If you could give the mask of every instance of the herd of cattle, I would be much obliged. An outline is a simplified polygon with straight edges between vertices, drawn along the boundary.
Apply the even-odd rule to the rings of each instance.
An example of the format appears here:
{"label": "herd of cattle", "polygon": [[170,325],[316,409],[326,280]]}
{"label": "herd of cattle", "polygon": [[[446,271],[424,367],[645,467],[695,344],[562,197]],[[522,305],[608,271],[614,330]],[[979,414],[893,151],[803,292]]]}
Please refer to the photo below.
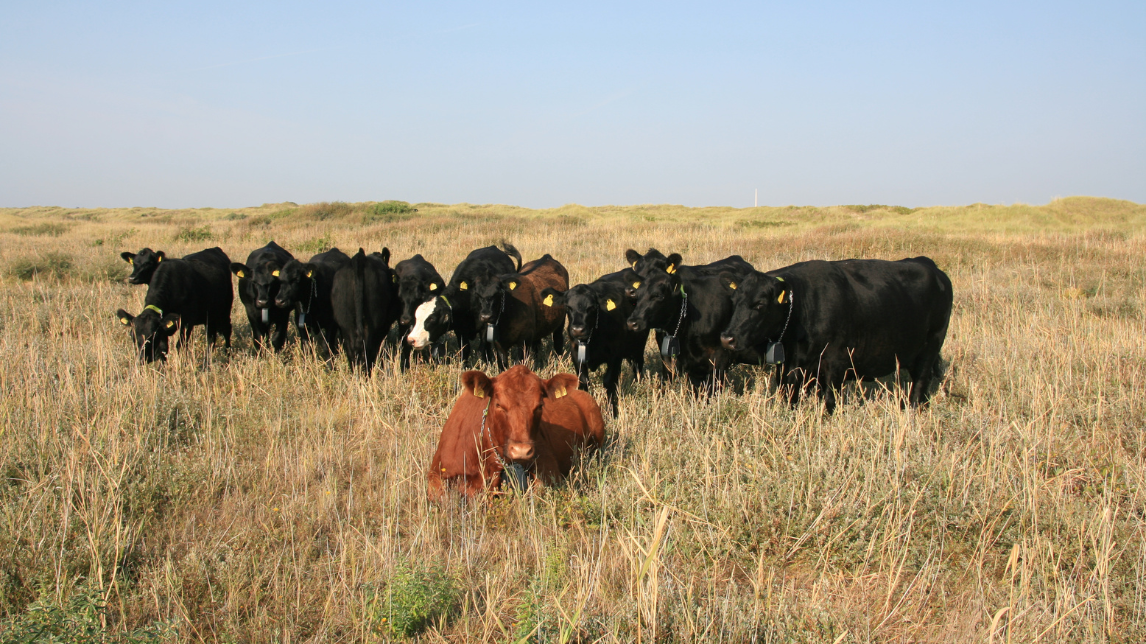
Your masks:
{"label": "herd of cattle", "polygon": [[[603,385],[615,416],[622,361],[629,361],[638,377],[644,374],[645,347],[652,330],[669,374],[684,373],[696,388],[709,388],[721,381],[732,364],[775,364],[774,379],[794,405],[805,386],[814,385],[830,413],[844,381],[902,374],[912,377],[908,398],[913,405],[927,402],[954,303],[950,278],[929,259],[808,261],[761,273],[738,255],[703,265],[684,265],[678,253],[625,251],[626,268],[570,288],[566,267],[548,254],[524,264],[520,253],[508,243],[474,250],[455,269],[448,284],[420,253],[391,267],[389,250],[350,257],[335,247],[302,262],[273,241],[249,254],[245,264],[233,263],[217,246],[176,259],[148,249],[120,254],[133,268],[128,282],[148,285],[144,308],[137,316],[120,309],[117,318],[130,329],[140,357],[147,362],[166,359],[169,338],[178,332],[181,345],[197,325],[205,325],[209,344],[220,334],[230,347],[234,274],[257,348],[283,349],[293,315],[300,342],[321,338],[329,354],[345,353],[350,364],[370,372],[394,323],[399,327],[401,369],[408,367],[413,350],[425,350],[437,359],[451,330],[467,363],[479,353],[503,373],[493,379],[476,370],[463,374],[464,391],[447,420],[429,475],[431,496],[441,495],[444,480],[468,494],[498,483],[505,470],[523,476],[525,463],[541,481],[567,474],[575,449],[599,444],[603,437],[601,412],[586,390],[589,374],[604,365]],[[542,340],[551,336],[554,352],[563,353],[567,334],[578,375],[560,374],[545,382],[522,365],[506,370],[511,357],[541,356]]]}

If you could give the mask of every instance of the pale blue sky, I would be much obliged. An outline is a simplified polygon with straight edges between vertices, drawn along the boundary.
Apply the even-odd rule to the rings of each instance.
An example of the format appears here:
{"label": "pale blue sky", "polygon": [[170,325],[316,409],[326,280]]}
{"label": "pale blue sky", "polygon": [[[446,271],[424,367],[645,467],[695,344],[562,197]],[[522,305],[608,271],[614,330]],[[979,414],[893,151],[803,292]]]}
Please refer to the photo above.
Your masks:
{"label": "pale blue sky", "polygon": [[371,200],[502,203],[536,207],[648,203],[750,206],[756,188],[762,205],[1044,203],[1057,196],[1084,194],[1146,202],[1146,2],[788,3],[306,3],[8,2],[0,13],[0,205],[235,207],[280,201]]}

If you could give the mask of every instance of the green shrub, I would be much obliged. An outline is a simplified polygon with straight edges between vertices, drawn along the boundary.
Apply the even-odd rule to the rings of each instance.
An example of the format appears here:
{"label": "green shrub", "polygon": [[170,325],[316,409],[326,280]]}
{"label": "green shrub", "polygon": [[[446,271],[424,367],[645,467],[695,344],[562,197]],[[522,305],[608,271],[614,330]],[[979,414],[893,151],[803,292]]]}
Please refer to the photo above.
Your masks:
{"label": "green shrub", "polygon": [[211,230],[207,225],[199,228],[190,227],[184,228],[177,233],[174,237],[174,241],[179,242],[201,242],[210,241],[213,237]]}
{"label": "green shrub", "polygon": [[137,643],[166,641],[177,638],[177,631],[174,622],[158,622],[147,627],[124,633],[115,633],[104,629],[100,623],[106,615],[106,605],[95,591],[81,588],[64,603],[56,602],[51,592],[45,592],[21,614],[0,622],[0,644],[10,644],[40,642],[67,644]]}
{"label": "green shrub", "polygon": [[296,210],[300,216],[321,221],[333,218],[347,216],[353,212],[353,208],[349,203],[337,201],[335,202],[321,202],[307,205],[300,207]]}
{"label": "green shrub", "polygon": [[388,200],[371,205],[363,215],[363,223],[367,224],[371,223],[395,221],[407,219],[417,212],[417,208],[411,206],[408,202],[392,200]]}
{"label": "green shrub", "polygon": [[460,594],[456,582],[439,566],[400,564],[386,586],[374,592],[369,603],[369,619],[379,632],[402,637],[410,637],[421,633],[433,623],[447,617],[458,604]]}
{"label": "green shrub", "polygon": [[22,258],[14,261],[9,268],[9,273],[20,280],[31,280],[37,276],[61,278],[68,274],[73,265],[71,258],[65,254],[53,251],[34,258]]}
{"label": "green shrub", "polygon": [[69,226],[57,223],[42,223],[34,225],[14,228],[11,232],[18,235],[27,236],[44,236],[59,237],[69,229]]}
{"label": "green shrub", "polygon": [[892,206],[876,204],[868,205],[849,205],[841,206],[859,214],[862,214],[870,211],[881,210],[888,210],[900,214],[909,214],[915,211],[916,209],[900,206]]}
{"label": "green shrub", "polygon": [[300,252],[314,254],[322,252],[331,248],[334,246],[334,240],[327,231],[323,236],[314,238],[297,244],[296,247]]}
{"label": "green shrub", "polygon": [[231,221],[242,220],[247,219],[248,215],[241,213],[232,212],[222,218],[225,220]]}

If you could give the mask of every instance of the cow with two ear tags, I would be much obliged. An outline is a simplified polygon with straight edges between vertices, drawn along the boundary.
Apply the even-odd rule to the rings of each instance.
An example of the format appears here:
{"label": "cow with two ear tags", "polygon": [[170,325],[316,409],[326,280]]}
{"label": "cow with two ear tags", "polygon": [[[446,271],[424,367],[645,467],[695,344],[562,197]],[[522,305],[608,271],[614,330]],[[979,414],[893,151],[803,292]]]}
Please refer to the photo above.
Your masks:
{"label": "cow with two ear tags", "polygon": [[[417,339],[410,341],[420,310],[434,299],[445,293],[445,282],[431,263],[424,259],[420,253],[410,258],[400,261],[395,266],[392,277],[397,287],[397,293],[401,308],[398,322],[402,340],[400,367],[403,371],[409,367],[411,354]],[[429,310],[422,315],[423,327],[418,335],[424,332],[425,321],[429,314]],[[441,345],[435,345],[431,352],[438,353]],[[418,348],[425,347],[429,343],[423,342]]]}
{"label": "cow with two ear tags", "polygon": [[499,369],[504,369],[509,362],[509,349],[519,347],[530,349],[534,360],[540,359],[542,340],[551,336],[555,352],[560,355],[563,351],[562,329],[564,325],[565,309],[560,305],[544,305],[541,292],[548,287],[563,293],[568,287],[568,271],[556,260],[547,254],[522,266],[518,272],[475,281],[473,298],[485,336],[485,341],[492,342]]}
{"label": "cow with two ear tags", "polygon": [[615,418],[618,414],[617,386],[620,378],[622,361],[628,360],[639,378],[644,374],[644,351],[648,337],[648,329],[633,332],[625,324],[634,307],[635,298],[629,294],[638,278],[630,268],[623,271],[603,276],[592,283],[574,286],[563,294],[549,287],[542,291],[543,304],[551,306],[564,305],[568,321],[567,333],[582,389],[589,389],[588,375],[603,365],[608,365],[602,381]]}
{"label": "cow with two ear tags", "polygon": [[294,258],[291,254],[272,240],[265,246],[250,252],[246,264],[232,263],[229,270],[238,278],[239,297],[245,308],[252,332],[252,339],[257,349],[264,349],[267,336],[274,351],[280,351],[285,344],[289,323],[289,310],[284,310],[271,306],[280,286],[280,269]]}
{"label": "cow with two ear tags", "polygon": [[165,360],[169,347],[169,337],[178,332],[180,345],[187,340],[196,325],[206,325],[209,344],[213,344],[217,335],[222,334],[226,345],[230,346],[231,327],[230,316],[233,294],[229,270],[230,259],[217,247],[188,255],[181,259],[168,259],[160,263],[150,281],[143,311],[138,315],[133,315],[122,309],[117,310],[117,317],[122,324],[130,328],[140,358],[147,362]]}
{"label": "cow with two ear tags", "polygon": [[522,364],[491,378],[479,371],[467,371],[462,376],[463,391],[446,421],[428,473],[428,494],[431,500],[439,500],[449,488],[471,497],[487,488],[501,487],[508,478],[512,484],[523,486],[522,473],[530,473],[538,484],[553,484],[567,476],[578,452],[599,447],[604,439],[604,422],[599,408],[591,396],[577,389],[577,377],[571,374],[558,374],[544,381]]}
{"label": "cow with two ear tags", "polygon": [[126,281],[136,285],[149,284],[153,274],[165,257],[165,253],[161,251],[155,251],[146,247],[135,253],[124,251],[120,255],[132,268],[132,272]]}
{"label": "cow with two ear tags", "polygon": [[[449,308],[450,327],[454,332],[461,347],[463,363],[468,362],[471,355],[471,344],[480,329],[485,330],[487,325],[479,323],[474,294],[477,283],[496,279],[500,275],[520,270],[522,262],[521,253],[513,246],[503,242],[501,249],[491,246],[474,250],[456,267],[444,292],[437,296],[440,304]],[[491,343],[484,342],[484,334],[477,345],[482,348],[485,359],[491,359]],[[430,343],[436,342],[439,338],[431,333]]]}
{"label": "cow with two ear tags", "polygon": [[305,264],[296,259],[287,262],[279,273],[280,285],[274,301],[276,307],[289,313],[290,309],[295,309],[295,320],[301,341],[308,341],[311,337],[321,334],[331,355],[337,354],[337,344],[338,326],[333,314],[331,299],[334,276],[340,269],[350,263],[350,257],[336,247],[315,255]]}

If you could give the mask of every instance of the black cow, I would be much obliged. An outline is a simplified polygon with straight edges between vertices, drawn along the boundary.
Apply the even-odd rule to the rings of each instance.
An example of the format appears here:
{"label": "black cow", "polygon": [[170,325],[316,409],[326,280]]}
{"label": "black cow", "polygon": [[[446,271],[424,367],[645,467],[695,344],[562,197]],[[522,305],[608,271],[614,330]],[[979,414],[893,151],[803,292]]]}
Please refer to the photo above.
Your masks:
{"label": "black cow", "polygon": [[124,251],[120,255],[132,268],[132,272],[126,280],[132,284],[149,284],[152,276],[159,265],[164,259],[165,255],[163,251],[155,251],[146,247],[135,253]]}
{"label": "black cow", "polygon": [[252,339],[257,349],[263,349],[267,337],[271,335],[271,345],[274,351],[280,351],[285,344],[289,322],[290,311],[271,306],[280,287],[280,270],[294,258],[290,253],[271,240],[266,246],[250,252],[246,264],[232,263],[229,268],[238,278],[238,291],[240,300],[244,306],[252,331]]}
{"label": "black cow", "polygon": [[486,341],[492,344],[499,369],[505,369],[508,363],[510,349],[516,347],[529,348],[535,361],[540,359],[541,341],[548,336],[552,338],[554,351],[559,355],[563,352],[562,329],[564,325],[565,311],[563,306],[543,304],[542,290],[549,288],[562,292],[568,289],[568,272],[561,263],[547,254],[522,266],[515,272],[501,275],[494,279],[476,279],[472,289],[471,305],[477,312],[478,321]]}
{"label": "black cow", "polygon": [[342,345],[350,365],[355,368],[363,368],[370,374],[398,309],[397,290],[392,278],[392,271],[388,264],[390,253],[388,249],[367,256],[361,247],[358,253],[344,266],[335,273],[331,292],[331,301],[334,318],[339,328]]}
{"label": "black cow", "polygon": [[848,379],[874,378],[905,370],[913,377],[908,400],[915,405],[927,402],[948,326],[953,302],[952,284],[946,274],[927,256],[895,261],[875,260],[807,261],[765,273],[753,272],[744,278],[723,274],[720,279],[735,303],[735,311],[721,339],[729,350],[779,341],[784,355],[778,378],[790,388],[790,401],[795,404],[802,388],[814,378],[829,413],[835,408],[836,390]]}
{"label": "black cow", "polygon": [[177,346],[181,346],[190,335],[195,326],[205,324],[209,343],[213,345],[217,334],[222,334],[226,346],[230,347],[232,327],[230,320],[233,292],[229,270],[230,260],[220,248],[216,247],[188,255],[181,259],[167,259],[161,262],[151,277],[143,311],[136,317],[119,308],[117,316],[122,324],[130,327],[139,355],[147,362],[164,361],[168,350],[168,338],[178,331],[180,335]]}
{"label": "black cow", "polygon": [[589,390],[588,374],[603,365],[608,366],[602,380],[615,418],[618,413],[617,389],[623,360],[629,360],[638,378],[644,374],[644,351],[648,337],[648,329],[639,332],[630,330],[625,323],[635,307],[634,282],[640,279],[631,268],[603,276],[589,284],[576,285],[564,293],[546,288],[542,293],[546,305],[564,305],[568,322],[567,334],[570,339],[581,389]]}
{"label": "black cow", "polygon": [[[472,294],[483,282],[498,281],[501,275],[519,271],[523,260],[516,248],[503,242],[502,249],[492,246],[474,250],[457,266],[442,297],[437,298],[436,307],[448,308],[451,325],[462,349],[463,362],[468,361],[471,351],[471,343],[475,335],[486,326],[478,321],[479,312],[474,305]],[[486,361],[492,358],[490,343],[483,343]],[[440,337],[431,332],[429,342],[436,342]],[[435,316],[440,320],[442,316]]]}
{"label": "black cow", "polygon": [[662,272],[673,274],[679,270],[688,273],[707,275],[712,275],[727,271],[736,274],[745,274],[755,268],[739,255],[733,255],[706,265],[683,265],[681,256],[678,252],[666,256],[655,248],[650,248],[645,255],[641,255],[632,249],[628,249],[625,254],[626,260],[634,271],[642,277],[646,277]]}
{"label": "black cow", "polygon": [[418,309],[432,299],[445,292],[446,284],[433,265],[418,254],[410,258],[400,261],[395,265],[393,278],[397,286],[401,308],[398,322],[402,340],[400,368],[404,370],[409,367],[413,343],[408,340],[415,323]]}
{"label": "black cow", "polygon": [[350,257],[336,247],[315,255],[305,264],[293,258],[283,266],[279,274],[280,283],[274,303],[278,309],[287,313],[293,308],[300,337],[304,342],[314,335],[321,334],[331,354],[337,353],[337,342],[338,325],[334,318],[331,302],[331,292],[335,273],[350,263]]}

